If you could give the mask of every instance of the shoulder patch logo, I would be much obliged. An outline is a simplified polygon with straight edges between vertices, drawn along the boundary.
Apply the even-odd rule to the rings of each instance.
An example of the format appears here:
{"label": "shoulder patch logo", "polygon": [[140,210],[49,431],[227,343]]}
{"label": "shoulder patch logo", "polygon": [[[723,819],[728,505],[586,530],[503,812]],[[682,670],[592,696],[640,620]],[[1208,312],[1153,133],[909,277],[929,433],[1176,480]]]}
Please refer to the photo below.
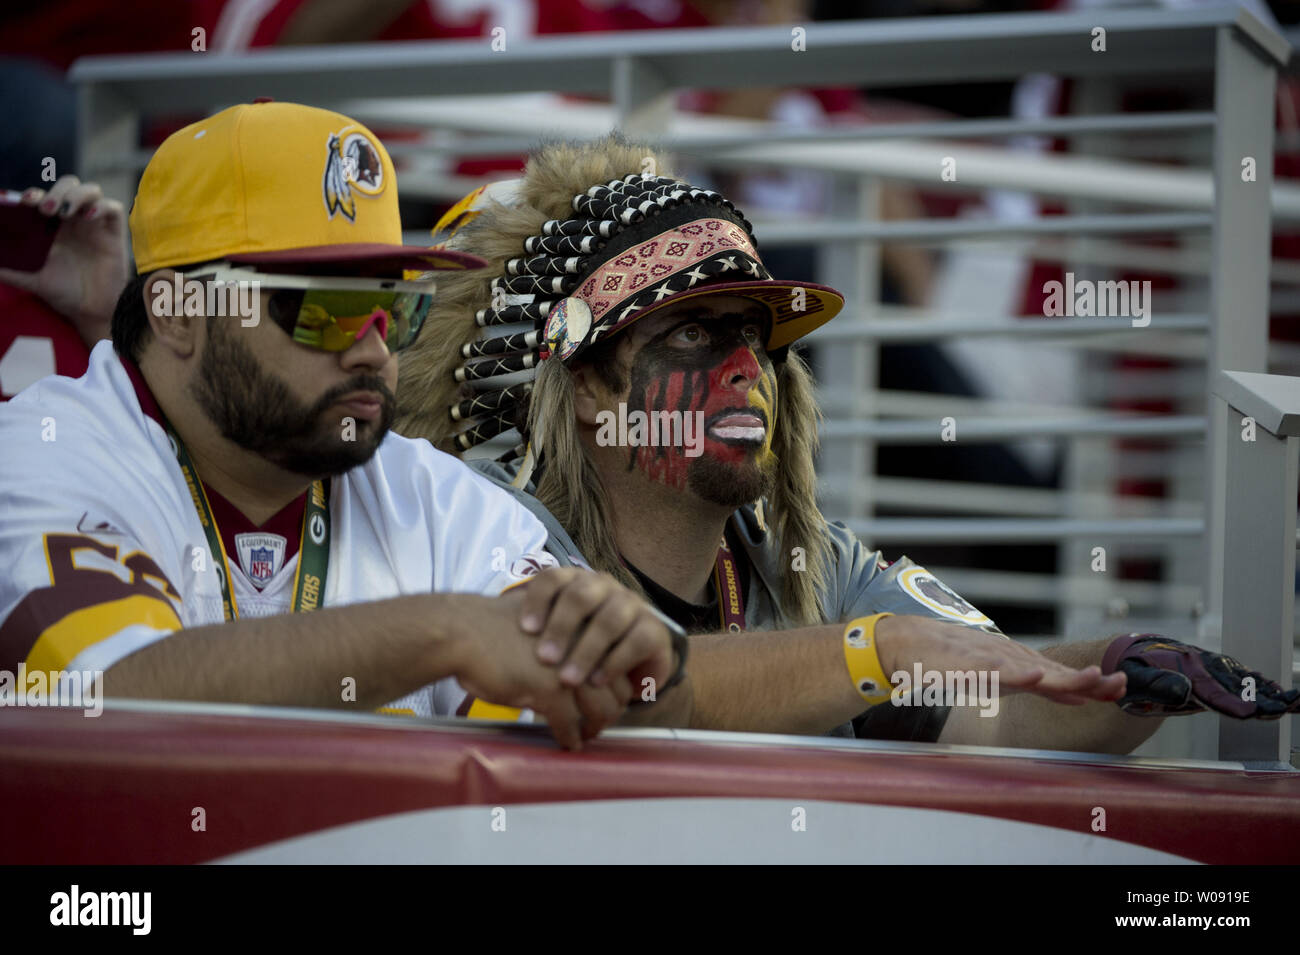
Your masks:
{"label": "shoulder patch logo", "polygon": [[549,553],[544,551],[527,554],[514,560],[508,569],[508,574],[518,580],[523,580],[536,575],[546,568],[558,566],[558,561]]}
{"label": "shoulder patch logo", "polygon": [[330,134],[327,143],[327,157],[322,183],[324,201],[328,216],[332,219],[339,212],[350,221],[356,221],[357,210],[355,193],[368,197],[380,196],[386,185],[380,150],[366,133],[354,126],[348,126],[338,132]]}
{"label": "shoulder patch logo", "polygon": [[993,622],[980,611],[945,585],[921,566],[907,568],[899,574],[898,583],[912,597],[928,609],[940,615],[970,625],[989,625]]}

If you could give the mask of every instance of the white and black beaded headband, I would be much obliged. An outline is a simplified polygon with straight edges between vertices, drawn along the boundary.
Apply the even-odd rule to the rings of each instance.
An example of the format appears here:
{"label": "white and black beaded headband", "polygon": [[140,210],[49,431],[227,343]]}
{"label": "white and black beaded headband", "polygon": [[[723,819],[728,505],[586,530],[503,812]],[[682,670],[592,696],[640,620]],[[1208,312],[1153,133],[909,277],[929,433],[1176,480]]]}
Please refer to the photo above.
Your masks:
{"label": "white and black beaded headband", "polygon": [[748,281],[771,279],[755,249],[751,225],[729,200],[717,193],[663,177],[635,174],[591,188],[573,199],[574,218],[545,222],[541,233],[523,241],[523,255],[506,261],[503,274],[492,280],[492,304],[475,314],[480,333],[460,348],[465,362],[453,372],[465,396],[448,410],[454,422],[472,422],[454,441],[464,451],[522,424],[519,417],[539,362],[556,358],[567,363],[584,350],[636,319],[643,310],[704,283],[729,280]]}

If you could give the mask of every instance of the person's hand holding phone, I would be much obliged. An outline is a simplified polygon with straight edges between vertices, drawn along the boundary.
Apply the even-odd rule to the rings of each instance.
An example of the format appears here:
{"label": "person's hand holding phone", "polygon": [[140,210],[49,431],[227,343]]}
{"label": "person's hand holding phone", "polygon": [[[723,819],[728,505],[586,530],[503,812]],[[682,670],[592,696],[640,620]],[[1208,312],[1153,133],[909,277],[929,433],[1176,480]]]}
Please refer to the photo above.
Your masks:
{"label": "person's hand holding phone", "polygon": [[[6,228],[16,244],[8,253],[0,253],[0,281],[35,294],[69,320],[89,347],[108,335],[115,304],[129,277],[126,249],[126,218],[123,203],[104,197],[99,186],[70,175],[59,178],[48,192],[39,188],[27,189],[15,203],[5,203],[0,208],[12,222],[26,221],[24,236]],[[35,265],[31,255],[19,256],[18,250],[46,241],[39,219],[31,219],[32,213],[59,222],[43,262],[35,271],[13,267]]]}

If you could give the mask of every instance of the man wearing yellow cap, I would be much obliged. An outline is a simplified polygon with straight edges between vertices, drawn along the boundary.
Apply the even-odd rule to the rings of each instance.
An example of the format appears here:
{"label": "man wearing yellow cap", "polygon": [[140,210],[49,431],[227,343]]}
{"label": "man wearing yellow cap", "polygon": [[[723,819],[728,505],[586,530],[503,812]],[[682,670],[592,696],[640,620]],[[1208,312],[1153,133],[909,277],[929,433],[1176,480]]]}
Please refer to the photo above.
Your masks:
{"label": "man wearing yellow cap", "polygon": [[[324,706],[379,706],[419,715],[495,715],[494,703],[545,716],[560,742],[573,747],[621,715],[640,679],[665,687],[681,676],[685,648],[671,626],[630,592],[605,578],[553,569],[543,526],[508,494],[426,443],[391,435],[398,352],[415,341],[433,300],[433,284],[407,275],[480,267],[476,256],[402,245],[393,163],[371,131],[338,113],[263,100],[226,110],[169,136],[143,174],[130,220],[136,271],[113,314],[113,341],[98,344],[82,379],[46,378],[0,409],[0,440],[7,458],[0,485],[0,669],[101,674],[100,689],[110,695]],[[540,629],[589,620],[568,633],[580,654],[544,664],[533,651]],[[603,659],[600,686],[578,661]]]}

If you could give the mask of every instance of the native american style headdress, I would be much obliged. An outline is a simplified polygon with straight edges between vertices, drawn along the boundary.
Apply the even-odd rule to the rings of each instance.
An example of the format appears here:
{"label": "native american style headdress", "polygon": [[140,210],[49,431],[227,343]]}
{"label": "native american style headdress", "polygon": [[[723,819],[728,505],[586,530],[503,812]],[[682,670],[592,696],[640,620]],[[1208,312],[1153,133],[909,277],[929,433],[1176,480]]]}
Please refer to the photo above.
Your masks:
{"label": "native american style headdress", "polygon": [[[628,581],[603,521],[604,496],[574,433],[569,366],[589,348],[644,317],[697,296],[725,294],[759,301],[772,317],[766,347],[778,366],[778,424],[772,442],[782,470],[768,512],[786,548],[803,546],[809,572],[786,575],[799,581],[796,608],[805,623],[816,619],[814,584],[825,570],[822,519],[815,506],[812,462],[817,440],[817,412],[806,367],[785,347],[835,316],[844,298],[826,286],[773,279],[760,260],[750,223],[725,196],[670,177],[640,171],[663,166],[652,150],[614,136],[590,145],[547,144],[532,156],[522,179],[478,189],[446,213],[434,233],[447,247],[471,251],[489,261],[487,270],[440,279],[438,297],[421,338],[402,355],[397,431],[427,438],[447,450],[460,453],[516,427],[523,437],[520,486],[537,472],[539,498],[566,527],[592,564]],[[577,508],[574,495],[587,496],[587,504]]]}

